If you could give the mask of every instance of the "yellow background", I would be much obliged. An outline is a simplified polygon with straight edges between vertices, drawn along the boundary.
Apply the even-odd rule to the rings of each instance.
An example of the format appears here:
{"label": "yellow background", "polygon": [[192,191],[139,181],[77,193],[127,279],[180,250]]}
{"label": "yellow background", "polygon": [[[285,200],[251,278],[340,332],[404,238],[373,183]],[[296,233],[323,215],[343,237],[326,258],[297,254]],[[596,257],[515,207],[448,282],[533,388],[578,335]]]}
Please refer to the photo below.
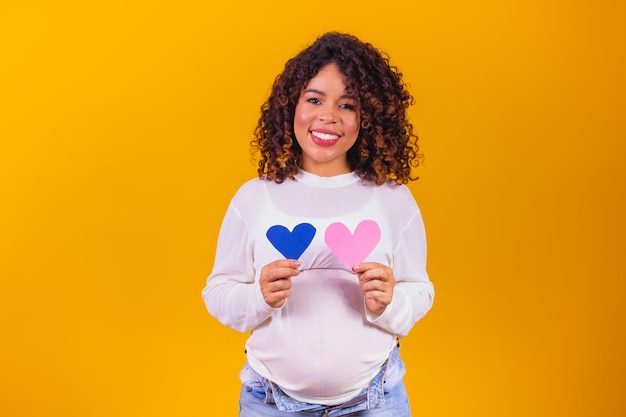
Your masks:
{"label": "yellow background", "polygon": [[247,149],[261,106],[284,62],[326,30],[348,31],[388,52],[403,72],[417,101],[410,113],[427,159],[411,188],[423,210],[429,241],[429,271],[438,291],[434,308],[403,342],[402,352],[408,367],[407,383],[415,416],[626,416],[625,307],[625,204],[626,12],[623,1],[494,1],[224,2],[131,2],[114,0],[106,2],[11,2],[0,7],[0,416],[17,417],[236,416],[244,335],[221,326],[206,311],[199,293],[212,266],[217,232],[228,201],[241,183],[256,174]]}

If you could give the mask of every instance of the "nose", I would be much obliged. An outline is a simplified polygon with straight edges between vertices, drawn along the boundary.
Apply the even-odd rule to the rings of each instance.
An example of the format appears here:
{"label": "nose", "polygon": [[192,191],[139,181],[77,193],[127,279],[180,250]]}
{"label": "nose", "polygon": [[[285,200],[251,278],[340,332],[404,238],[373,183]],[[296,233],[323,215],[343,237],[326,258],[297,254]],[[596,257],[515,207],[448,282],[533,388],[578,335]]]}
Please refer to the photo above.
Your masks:
{"label": "nose", "polygon": [[336,122],[337,118],[336,108],[335,110],[334,106],[328,105],[323,105],[325,106],[321,106],[318,115],[318,117],[320,121],[329,122]]}

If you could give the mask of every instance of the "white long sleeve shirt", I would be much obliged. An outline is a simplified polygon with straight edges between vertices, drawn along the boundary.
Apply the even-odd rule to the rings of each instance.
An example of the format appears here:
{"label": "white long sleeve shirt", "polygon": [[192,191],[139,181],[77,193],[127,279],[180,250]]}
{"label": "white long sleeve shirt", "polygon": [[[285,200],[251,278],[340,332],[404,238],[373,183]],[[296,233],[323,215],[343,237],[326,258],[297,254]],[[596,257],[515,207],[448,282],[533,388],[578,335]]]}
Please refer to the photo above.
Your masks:
{"label": "white long sleeve shirt", "polygon": [[[337,406],[357,395],[377,373],[389,355],[397,337],[406,336],[412,327],[431,307],[435,293],[426,271],[426,243],[423,223],[419,209],[407,187],[390,182],[380,186],[363,181],[354,173],[322,178],[300,170],[294,181],[288,179],[281,184],[260,179],[251,180],[242,186],[232,200],[221,227],[213,270],[203,291],[203,298],[210,313],[225,325],[240,331],[252,331],[246,343],[248,362],[255,371],[277,384],[289,395],[299,401]],[[380,316],[366,310],[362,292],[352,266],[360,261],[378,262],[392,268],[395,280],[393,299]],[[258,281],[263,265],[287,257],[301,261],[301,273],[292,279],[292,294],[281,308],[271,308],[263,299]]]}

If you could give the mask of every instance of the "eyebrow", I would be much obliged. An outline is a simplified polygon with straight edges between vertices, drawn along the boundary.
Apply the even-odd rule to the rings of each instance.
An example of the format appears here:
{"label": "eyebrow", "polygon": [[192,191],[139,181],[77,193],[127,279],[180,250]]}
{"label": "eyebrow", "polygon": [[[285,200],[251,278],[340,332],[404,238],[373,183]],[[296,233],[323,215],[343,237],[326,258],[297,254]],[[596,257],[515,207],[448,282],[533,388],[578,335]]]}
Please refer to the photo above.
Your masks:
{"label": "eyebrow", "polygon": [[[326,93],[320,90],[316,89],[306,89],[302,92],[307,93],[314,93],[324,96],[328,95]],[[356,100],[356,97],[352,95],[348,94],[344,94],[339,97],[341,98],[345,98],[349,99]]]}

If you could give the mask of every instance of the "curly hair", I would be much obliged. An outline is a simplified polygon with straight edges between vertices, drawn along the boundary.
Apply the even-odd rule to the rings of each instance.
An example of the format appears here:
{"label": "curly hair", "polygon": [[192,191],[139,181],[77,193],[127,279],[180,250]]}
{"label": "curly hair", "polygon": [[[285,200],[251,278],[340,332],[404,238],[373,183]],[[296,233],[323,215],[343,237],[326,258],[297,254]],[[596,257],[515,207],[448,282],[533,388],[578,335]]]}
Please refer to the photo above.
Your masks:
{"label": "curly hair", "polygon": [[380,185],[390,179],[401,185],[418,178],[411,176],[412,167],[417,167],[422,159],[412,125],[407,119],[406,109],[413,103],[413,98],[409,93],[398,69],[390,64],[388,56],[383,52],[351,35],[333,32],[323,35],[292,59],[288,60],[282,73],[276,77],[269,99],[261,106],[261,114],[251,144],[253,153],[259,152],[258,169],[259,177],[281,183],[287,178],[293,179],[298,171],[302,150],[295,138],[294,129],[295,109],[302,91],[308,83],[326,65],[334,63],[346,78],[348,92],[355,95],[360,113],[360,126],[358,140],[347,153],[348,164],[353,171],[363,179]]}

